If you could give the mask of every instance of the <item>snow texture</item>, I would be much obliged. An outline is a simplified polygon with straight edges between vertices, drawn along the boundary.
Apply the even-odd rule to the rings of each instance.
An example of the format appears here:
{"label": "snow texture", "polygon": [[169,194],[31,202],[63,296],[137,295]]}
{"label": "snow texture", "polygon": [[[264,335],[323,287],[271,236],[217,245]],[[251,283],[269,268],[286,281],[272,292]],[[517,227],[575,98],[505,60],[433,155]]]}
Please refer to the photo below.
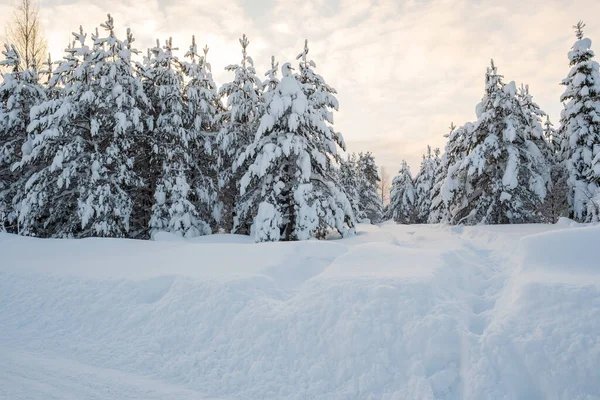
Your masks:
{"label": "snow texture", "polygon": [[450,227],[441,225],[359,225],[357,234],[341,240],[254,244],[248,236],[216,235],[185,239],[173,234],[156,235],[157,241],[110,239],[54,240],[0,234],[0,398],[15,399],[113,398],[228,399],[591,399],[600,397],[600,277],[594,245],[600,241],[600,227],[576,224],[562,219],[558,225],[533,225]]}

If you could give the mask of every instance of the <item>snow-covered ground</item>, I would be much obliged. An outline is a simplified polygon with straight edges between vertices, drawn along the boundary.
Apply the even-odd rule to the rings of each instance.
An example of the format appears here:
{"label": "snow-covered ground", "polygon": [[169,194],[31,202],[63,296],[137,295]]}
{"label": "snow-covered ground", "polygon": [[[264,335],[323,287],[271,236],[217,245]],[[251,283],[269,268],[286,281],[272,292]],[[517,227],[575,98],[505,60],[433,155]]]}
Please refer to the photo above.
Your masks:
{"label": "snow-covered ground", "polygon": [[600,226],[577,226],[564,221],[556,225],[488,226],[484,227],[404,226],[387,223],[380,227],[361,225],[357,236],[341,240],[254,244],[247,237],[218,235],[185,241],[163,234],[154,242],[102,239],[70,240],[43,240],[0,234],[0,398],[7,399],[498,399],[600,399]]}

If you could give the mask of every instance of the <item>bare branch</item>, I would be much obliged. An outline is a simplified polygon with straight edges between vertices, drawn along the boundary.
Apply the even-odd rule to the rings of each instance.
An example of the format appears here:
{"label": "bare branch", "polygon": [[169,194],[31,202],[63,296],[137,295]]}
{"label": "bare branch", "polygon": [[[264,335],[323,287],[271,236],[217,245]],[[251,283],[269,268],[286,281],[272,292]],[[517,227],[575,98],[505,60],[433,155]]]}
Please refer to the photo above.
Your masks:
{"label": "bare branch", "polygon": [[37,69],[43,62],[47,53],[47,42],[41,31],[39,12],[39,7],[35,0],[20,0],[13,12],[12,19],[5,29],[5,34],[4,41],[15,46],[21,58],[21,70],[29,68]]}

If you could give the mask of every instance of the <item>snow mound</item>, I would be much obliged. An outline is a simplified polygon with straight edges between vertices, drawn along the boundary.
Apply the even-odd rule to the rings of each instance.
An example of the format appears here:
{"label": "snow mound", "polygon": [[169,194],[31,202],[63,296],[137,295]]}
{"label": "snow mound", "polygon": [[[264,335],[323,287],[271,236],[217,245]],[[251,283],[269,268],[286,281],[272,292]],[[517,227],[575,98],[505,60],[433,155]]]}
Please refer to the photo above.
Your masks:
{"label": "snow mound", "polygon": [[586,227],[567,229],[542,233],[524,237],[521,242],[521,247],[523,268],[524,272],[540,271],[569,274],[590,275],[600,279],[600,259],[597,252],[600,241],[600,226],[590,226]]}
{"label": "snow mound", "polygon": [[556,223],[557,226],[564,227],[569,227],[580,226],[581,224],[571,219],[564,217],[560,217],[558,221]]}
{"label": "snow mound", "polygon": [[153,234],[152,240],[159,242],[180,242],[185,240],[182,236],[169,232],[164,231],[160,231]]}
{"label": "snow mound", "polygon": [[[556,230],[523,237],[520,242],[521,268],[517,268],[496,306],[495,315],[486,331],[486,338],[480,350],[476,366],[478,374],[471,382],[472,393],[488,393],[488,398],[541,399],[591,399],[600,397],[600,344],[598,333],[600,329],[600,262],[598,258],[596,248],[600,242],[600,226],[586,226],[578,223],[579,227]],[[491,379],[511,383],[503,388],[490,386]]]}

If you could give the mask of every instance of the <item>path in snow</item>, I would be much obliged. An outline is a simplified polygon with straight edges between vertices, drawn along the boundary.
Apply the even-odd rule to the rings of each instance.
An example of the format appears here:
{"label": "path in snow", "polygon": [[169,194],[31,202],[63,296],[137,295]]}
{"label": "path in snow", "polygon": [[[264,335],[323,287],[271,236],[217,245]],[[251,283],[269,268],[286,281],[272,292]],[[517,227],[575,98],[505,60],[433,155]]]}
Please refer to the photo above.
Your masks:
{"label": "path in snow", "polygon": [[439,339],[441,348],[448,345],[451,351],[437,349],[438,353],[424,364],[425,376],[432,391],[425,391],[433,398],[468,398],[471,391],[467,377],[472,373],[470,366],[481,357],[481,345],[485,332],[493,317],[496,303],[506,285],[511,272],[510,262],[494,252],[494,248],[480,238],[472,239],[462,234],[462,228],[441,228],[437,226],[424,226],[414,227],[388,225],[384,227],[394,233],[397,245],[412,248],[436,248],[441,251],[442,265],[437,269],[435,278],[431,283],[439,298],[431,314],[451,319],[452,328],[444,332],[444,336]]}

